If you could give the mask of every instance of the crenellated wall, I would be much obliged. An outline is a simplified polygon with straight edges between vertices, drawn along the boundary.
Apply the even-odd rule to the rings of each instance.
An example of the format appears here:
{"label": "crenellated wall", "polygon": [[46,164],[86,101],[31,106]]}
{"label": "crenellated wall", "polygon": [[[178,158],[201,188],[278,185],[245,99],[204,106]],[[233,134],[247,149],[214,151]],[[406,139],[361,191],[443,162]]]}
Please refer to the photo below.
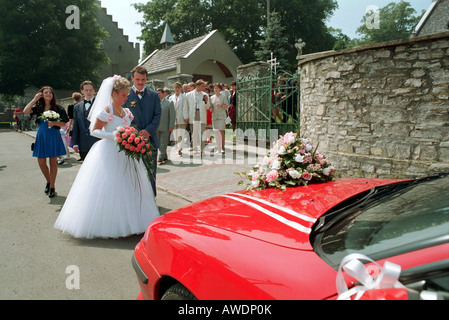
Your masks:
{"label": "crenellated wall", "polygon": [[328,157],[339,171],[341,176],[350,177],[376,177],[403,178],[420,177],[439,172],[449,172],[449,32],[434,35],[355,48],[338,52],[334,51],[298,57],[301,77],[301,135],[312,139],[315,144],[319,144],[319,150]]}

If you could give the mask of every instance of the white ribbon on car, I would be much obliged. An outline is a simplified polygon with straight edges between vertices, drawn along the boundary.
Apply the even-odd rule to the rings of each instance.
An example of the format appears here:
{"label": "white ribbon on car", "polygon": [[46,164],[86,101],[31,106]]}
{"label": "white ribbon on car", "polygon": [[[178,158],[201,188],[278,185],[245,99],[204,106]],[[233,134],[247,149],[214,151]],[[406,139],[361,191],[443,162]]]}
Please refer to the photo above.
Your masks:
{"label": "white ribbon on car", "polygon": [[[351,300],[351,297],[355,295],[354,300],[359,300],[367,290],[387,288],[405,288],[398,280],[401,272],[401,268],[399,265],[386,261],[382,267],[374,261],[364,255],[355,253],[357,254],[350,254],[343,259],[339,267],[336,282],[338,295],[338,300]],[[371,276],[367,267],[360,261],[367,261],[373,263],[379,269],[379,275],[376,277]],[[350,276],[356,280],[361,284],[348,289],[343,273],[343,270]]]}

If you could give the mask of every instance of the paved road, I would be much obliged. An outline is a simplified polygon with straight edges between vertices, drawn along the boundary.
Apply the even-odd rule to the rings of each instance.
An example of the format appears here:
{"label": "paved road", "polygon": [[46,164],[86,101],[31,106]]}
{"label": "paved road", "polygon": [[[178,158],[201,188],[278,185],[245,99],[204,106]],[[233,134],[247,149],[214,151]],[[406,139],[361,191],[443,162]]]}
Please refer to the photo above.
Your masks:
{"label": "paved road", "polygon": [[[43,192],[45,182],[35,159],[31,157],[30,145],[34,140],[32,134],[18,133],[3,129],[0,133],[0,209],[0,299],[135,299],[139,290],[133,269],[130,262],[135,245],[140,241],[141,236],[137,236],[115,240],[96,239],[92,240],[79,240],[63,234],[52,227],[62,207],[81,164],[75,159],[76,155],[59,169],[56,187],[58,196],[51,200]],[[237,185],[239,178],[234,172],[249,170],[254,161],[254,155],[264,156],[265,150],[247,149],[246,154],[237,147],[232,153],[232,145],[226,157],[206,158],[203,162],[194,158],[173,156],[173,162],[168,162],[158,168],[158,192],[157,203],[162,214],[195,201],[240,189]],[[68,289],[66,284],[74,284],[79,270],[79,289]],[[77,269],[69,269],[73,265]]]}

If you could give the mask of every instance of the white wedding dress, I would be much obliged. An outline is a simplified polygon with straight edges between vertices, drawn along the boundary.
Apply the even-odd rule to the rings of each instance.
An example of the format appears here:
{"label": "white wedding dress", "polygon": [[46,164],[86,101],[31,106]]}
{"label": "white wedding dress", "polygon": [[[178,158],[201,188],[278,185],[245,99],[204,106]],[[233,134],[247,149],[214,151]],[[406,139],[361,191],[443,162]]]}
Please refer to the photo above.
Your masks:
{"label": "white wedding dress", "polygon": [[[116,142],[109,139],[102,139],[92,147],[78,173],[60,214],[55,223],[54,227],[77,238],[117,238],[144,233],[149,223],[160,215],[154,198],[154,194],[144,165],[127,157],[124,152],[120,152]],[[113,133],[119,126],[130,125],[132,114],[126,109],[127,114],[123,119],[103,110],[96,118],[109,123],[104,127],[104,132]]]}

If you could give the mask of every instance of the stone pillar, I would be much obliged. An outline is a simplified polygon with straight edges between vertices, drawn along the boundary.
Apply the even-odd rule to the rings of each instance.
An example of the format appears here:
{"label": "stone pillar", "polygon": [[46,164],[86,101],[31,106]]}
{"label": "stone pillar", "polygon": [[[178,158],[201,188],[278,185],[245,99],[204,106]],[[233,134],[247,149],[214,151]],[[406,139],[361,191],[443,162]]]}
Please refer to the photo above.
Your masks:
{"label": "stone pillar", "polygon": [[182,84],[186,84],[192,81],[193,77],[193,75],[187,74],[178,74],[174,76],[172,76],[167,78],[167,82],[166,86],[169,88],[173,88],[175,82],[179,82]]}
{"label": "stone pillar", "polygon": [[164,88],[165,84],[164,81],[156,79],[148,79],[146,83],[146,86],[155,90],[158,88]]}
{"label": "stone pillar", "polygon": [[268,63],[264,62],[254,62],[252,63],[240,66],[237,69],[237,81],[247,80],[250,79],[255,79],[265,77],[270,75],[270,67]]}

